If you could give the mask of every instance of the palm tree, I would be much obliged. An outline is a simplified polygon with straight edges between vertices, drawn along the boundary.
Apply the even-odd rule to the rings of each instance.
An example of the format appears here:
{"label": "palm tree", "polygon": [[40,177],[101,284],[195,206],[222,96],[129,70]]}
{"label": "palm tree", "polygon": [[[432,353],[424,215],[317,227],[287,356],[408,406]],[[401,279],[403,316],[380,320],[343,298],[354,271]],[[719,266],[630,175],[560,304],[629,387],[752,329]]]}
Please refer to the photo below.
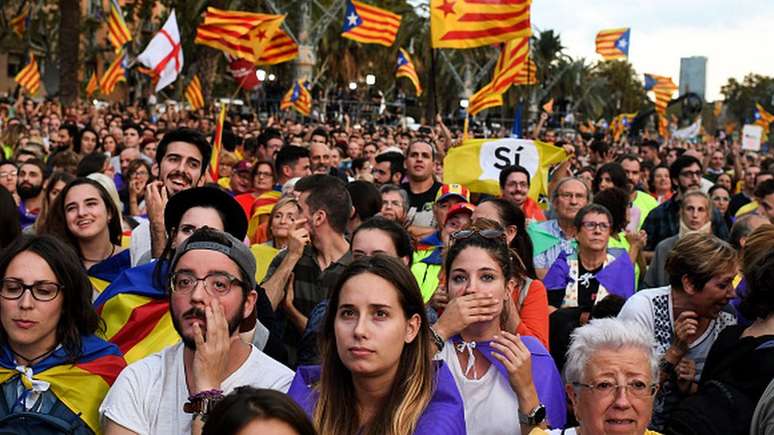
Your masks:
{"label": "palm tree", "polygon": [[68,104],[72,103],[78,96],[79,92],[79,83],[78,76],[80,64],[79,60],[80,32],[79,28],[80,20],[80,5],[78,0],[59,0],[60,23],[59,26],[59,66],[60,96],[63,103]]}

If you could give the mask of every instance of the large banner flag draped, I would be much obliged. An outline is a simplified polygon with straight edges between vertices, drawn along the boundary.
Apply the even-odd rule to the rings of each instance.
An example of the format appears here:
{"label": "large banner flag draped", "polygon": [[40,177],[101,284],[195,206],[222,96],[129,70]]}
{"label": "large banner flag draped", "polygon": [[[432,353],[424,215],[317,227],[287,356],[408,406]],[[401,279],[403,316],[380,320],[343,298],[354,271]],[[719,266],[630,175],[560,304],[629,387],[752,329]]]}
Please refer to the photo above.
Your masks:
{"label": "large banner flag draped", "polygon": [[194,110],[202,109],[204,106],[204,99],[201,87],[201,83],[198,75],[194,75],[185,92],[185,96],[187,100]]}
{"label": "large banner flag draped", "polygon": [[23,37],[29,21],[30,13],[30,3],[25,3],[20,13],[9,21],[9,26],[19,37]]}
{"label": "large banner flag draped", "polygon": [[311,95],[306,88],[303,80],[297,80],[291,88],[286,93],[283,97],[280,103],[280,109],[284,110],[292,108],[305,116],[309,116],[311,109],[311,101],[312,103]]}
{"label": "large banner flag draped", "polygon": [[604,60],[614,60],[628,57],[630,34],[630,28],[619,28],[617,29],[608,29],[598,32],[596,36],[596,52],[602,56]]}
{"label": "large banner flag draped", "polygon": [[184,62],[180,36],[176,18],[175,10],[173,9],[164,25],[156,35],[151,40],[147,47],[137,58],[138,61],[153,71],[154,76],[158,77],[155,87],[155,92],[159,91],[176,80],[182,69]]}
{"label": "large banner flag draped", "polygon": [[125,60],[125,55],[123,52],[119,52],[102,77],[100,85],[101,91],[103,95],[109,95],[114,91],[115,87],[119,81],[125,81],[125,70],[123,64]]}
{"label": "large banner flag draped", "polygon": [[16,83],[23,87],[30,95],[35,95],[39,90],[41,86],[41,78],[39,68],[33,54],[30,54],[30,62],[23,68],[17,74],[14,79]]}
{"label": "large banner flag draped", "polygon": [[379,8],[354,0],[347,0],[345,18],[342,33],[343,37],[362,43],[378,44],[390,47],[393,44],[401,22],[401,16],[386,10]]}
{"label": "large banner flag draped", "polygon": [[221,106],[221,110],[217,121],[215,133],[212,145],[212,150],[209,171],[210,178],[216,183],[219,178],[219,160],[222,149],[222,136],[223,126],[225,119],[226,105],[224,102]]}
{"label": "large banner flag draped", "polygon": [[409,79],[415,87],[416,95],[421,96],[423,91],[417,72],[408,52],[402,48],[400,48],[398,53],[396,74],[395,75],[396,78],[404,77]]}
{"label": "large banner flag draped", "polygon": [[508,41],[520,37],[531,37],[530,11],[531,0],[430,0],[432,48],[471,48]]}
{"label": "large banner flag draped", "polygon": [[0,349],[0,383],[4,383],[17,376],[25,390],[33,391],[43,383],[47,383],[51,391],[65,406],[75,414],[95,433],[102,433],[100,427],[99,406],[120,372],[127,366],[121,353],[117,347],[95,336],[83,336],[81,340],[81,354],[75,362],[71,361],[64,348],[60,346],[50,355],[29,367],[19,365],[10,347],[6,345]]}
{"label": "large banner flag draped", "polygon": [[502,138],[500,139],[476,139],[464,141],[461,146],[451,148],[444,160],[444,183],[457,183],[466,185],[471,191],[500,196],[499,179],[500,171],[507,166],[518,164],[529,170],[531,182],[529,196],[540,203],[547,203],[548,174],[550,166],[561,162],[568,157],[563,149],[543,142],[513,138]]}
{"label": "large banner flag draped", "polygon": [[656,112],[660,115],[665,115],[668,103],[671,101],[671,97],[678,88],[669,77],[652,74],[645,74],[645,82],[644,87],[646,91],[652,90],[655,94],[655,100]]}
{"label": "large banner flag draped", "polygon": [[500,52],[493,76],[491,81],[471,97],[468,109],[468,111],[472,116],[487,108],[502,105],[503,100],[502,96],[511,86],[519,73],[524,67],[527,62],[529,54],[529,37],[519,37],[507,42],[500,47]]}
{"label": "large banner flag draped", "polygon": [[99,89],[99,79],[97,75],[96,71],[94,71],[91,76],[87,84],[86,91],[87,97],[90,97],[94,95]]}
{"label": "large banner flag draped", "polygon": [[221,50],[233,56],[246,59],[254,64],[258,63],[259,59],[284,20],[286,15],[275,15],[225,10],[208,7],[204,17],[204,22],[197,27],[195,43],[209,46],[216,49]]}
{"label": "large banner flag draped", "polygon": [[257,63],[259,65],[273,65],[289,61],[295,59],[299,54],[298,44],[284,31],[282,29],[278,29],[262,53]]}
{"label": "large banner flag draped", "polygon": [[109,38],[117,53],[121,51],[124,45],[133,39],[124,19],[122,11],[120,6],[116,0],[110,0],[110,4],[111,8],[108,19],[108,28]]}

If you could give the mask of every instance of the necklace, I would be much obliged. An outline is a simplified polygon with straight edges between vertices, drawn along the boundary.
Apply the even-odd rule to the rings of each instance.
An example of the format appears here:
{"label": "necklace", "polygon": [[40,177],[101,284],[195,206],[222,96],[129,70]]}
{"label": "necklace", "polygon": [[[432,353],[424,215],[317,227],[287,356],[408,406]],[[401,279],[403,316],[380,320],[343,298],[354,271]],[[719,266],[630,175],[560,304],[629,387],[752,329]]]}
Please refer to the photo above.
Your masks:
{"label": "necklace", "polygon": [[48,356],[56,350],[56,345],[55,347],[33,358],[29,358],[17,352],[11,347],[11,350],[13,354],[17,357],[22,359],[28,363],[27,365],[33,365],[34,362]]}
{"label": "necklace", "polygon": [[89,259],[84,257],[82,258],[84,262],[97,263],[103,261],[108,258],[112,257],[115,252],[115,247],[116,246],[111,243],[111,249],[110,254],[100,259]]}

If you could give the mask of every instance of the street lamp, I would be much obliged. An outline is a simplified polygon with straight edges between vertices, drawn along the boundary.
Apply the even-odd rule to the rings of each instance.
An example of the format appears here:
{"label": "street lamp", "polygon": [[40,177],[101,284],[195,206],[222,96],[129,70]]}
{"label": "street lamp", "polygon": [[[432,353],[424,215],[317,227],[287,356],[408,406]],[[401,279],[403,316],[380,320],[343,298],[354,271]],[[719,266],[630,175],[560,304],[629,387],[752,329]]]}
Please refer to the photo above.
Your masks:
{"label": "street lamp", "polygon": [[461,99],[459,103],[460,107],[464,109],[467,109],[469,105],[469,100],[467,99]]}
{"label": "street lamp", "polygon": [[258,80],[262,82],[263,81],[265,80],[267,74],[265,70],[261,69],[257,69],[259,70],[256,70],[256,76]]}
{"label": "street lamp", "polygon": [[348,86],[350,90],[355,91],[357,88],[357,83],[353,81],[351,81]]}
{"label": "street lamp", "polygon": [[375,84],[376,80],[376,79],[375,75],[372,74],[368,74],[365,79],[366,83],[368,86],[372,86]]}

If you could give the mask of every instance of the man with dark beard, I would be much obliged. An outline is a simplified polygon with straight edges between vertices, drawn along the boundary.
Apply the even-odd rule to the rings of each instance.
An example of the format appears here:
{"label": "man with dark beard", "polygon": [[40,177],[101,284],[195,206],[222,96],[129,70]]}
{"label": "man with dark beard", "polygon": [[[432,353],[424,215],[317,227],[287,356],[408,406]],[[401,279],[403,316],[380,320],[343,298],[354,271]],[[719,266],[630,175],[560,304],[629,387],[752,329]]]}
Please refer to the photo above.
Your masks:
{"label": "man with dark beard", "polygon": [[292,380],[292,371],[241,339],[238,332],[240,321],[252,314],[257,295],[255,288],[255,261],[249,249],[240,241],[228,234],[206,227],[196,231],[178,247],[171,263],[168,284],[170,314],[176,331],[181,336],[182,342],[130,365],[119,376],[100,407],[105,435],[154,433],[173,434],[199,433],[209,411],[217,401],[237,387],[246,385],[286,392]]}
{"label": "man with dark beard", "polygon": [[42,203],[44,195],[43,189],[44,187],[46,176],[43,163],[37,159],[30,159],[21,164],[18,171],[18,176],[16,190],[20,198],[20,202],[18,210],[20,215],[20,224],[23,229],[33,224],[38,216]]}

